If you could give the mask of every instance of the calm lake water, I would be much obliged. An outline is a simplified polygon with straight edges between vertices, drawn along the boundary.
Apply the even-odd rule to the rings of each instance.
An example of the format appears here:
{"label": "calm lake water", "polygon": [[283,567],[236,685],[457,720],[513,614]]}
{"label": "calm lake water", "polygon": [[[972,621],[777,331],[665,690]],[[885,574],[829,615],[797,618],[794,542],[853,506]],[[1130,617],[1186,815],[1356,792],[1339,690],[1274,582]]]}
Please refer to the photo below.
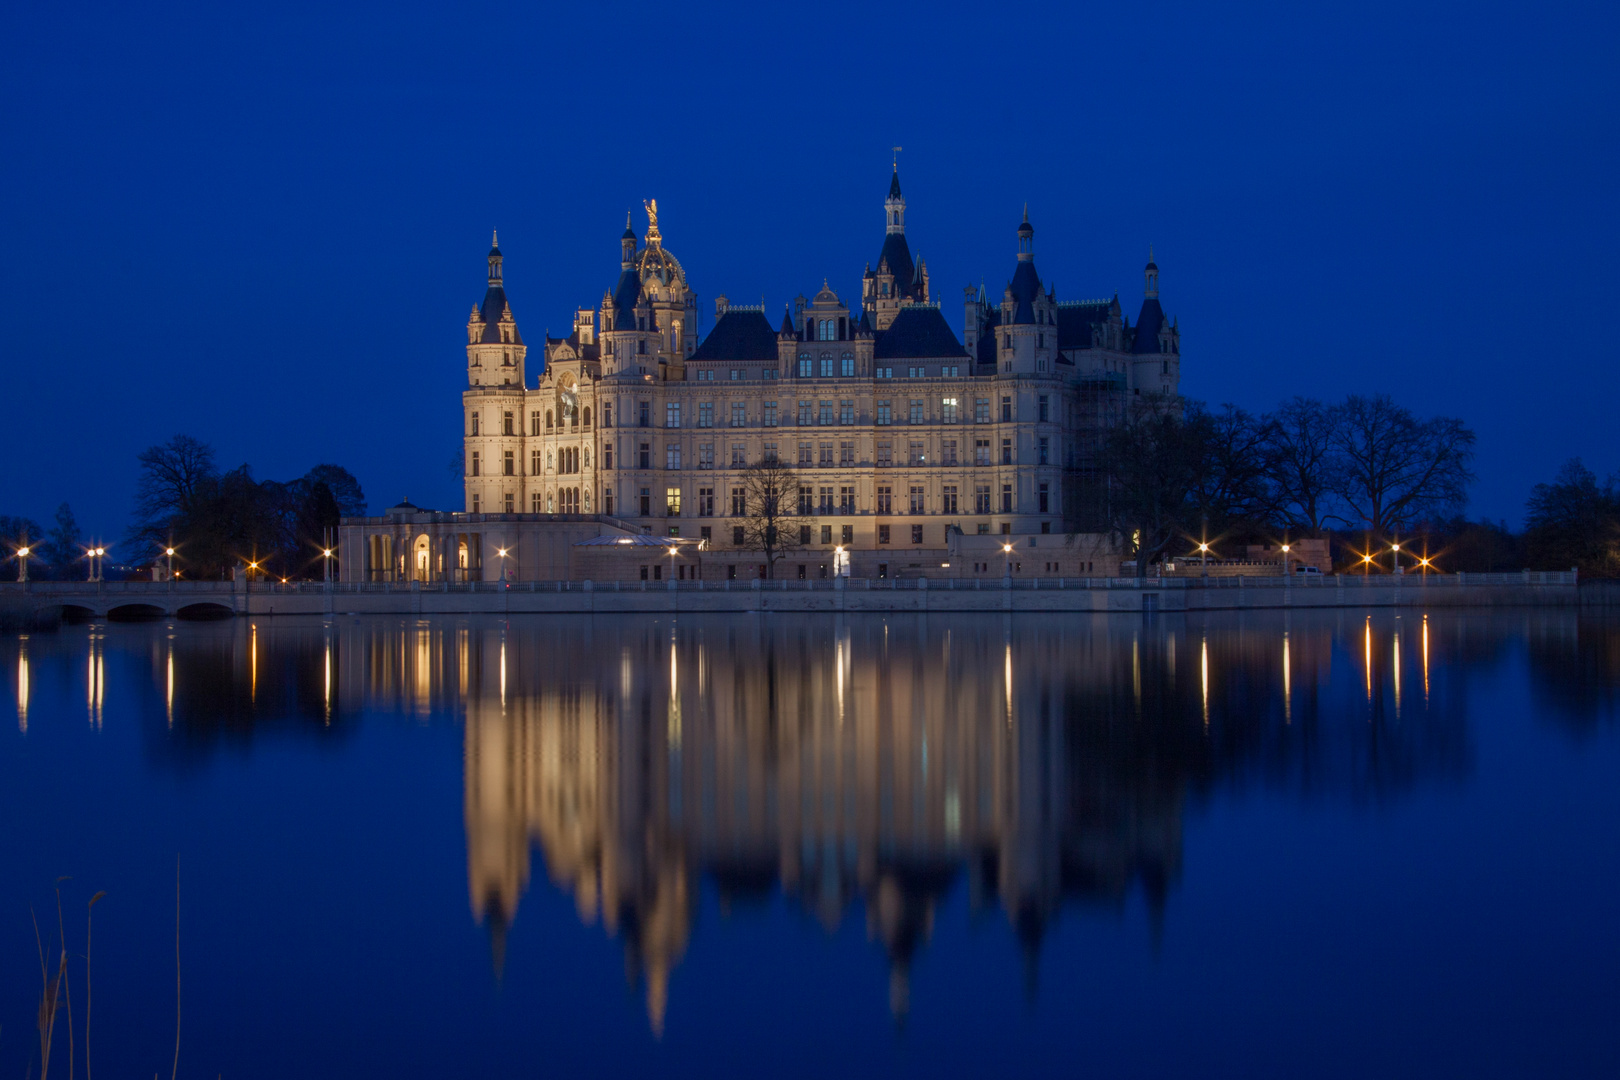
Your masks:
{"label": "calm lake water", "polygon": [[[29,908],[55,942],[58,875],[70,953],[84,954],[86,902],[94,892],[92,1064],[98,1076],[169,1075],[174,1051],[176,861],[179,865],[183,1077],[694,1075],[1555,1076],[1620,1076],[1620,624],[1555,611],[1484,614],[1347,612],[1189,616],[356,618],[83,625],[1,641],[0,829],[0,1076],[38,1075],[39,962]],[[84,962],[76,957],[70,981],[83,1070]],[[64,1015],[51,1073],[66,1069]]]}

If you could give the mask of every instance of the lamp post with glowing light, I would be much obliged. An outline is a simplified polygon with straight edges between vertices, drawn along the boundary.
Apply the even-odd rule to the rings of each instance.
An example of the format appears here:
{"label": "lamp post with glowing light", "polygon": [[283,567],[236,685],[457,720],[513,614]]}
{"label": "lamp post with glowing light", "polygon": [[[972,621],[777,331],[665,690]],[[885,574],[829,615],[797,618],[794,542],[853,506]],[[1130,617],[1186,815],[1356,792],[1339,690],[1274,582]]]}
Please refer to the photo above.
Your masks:
{"label": "lamp post with glowing light", "polygon": [[18,582],[25,582],[29,581],[27,561],[32,549],[29,546],[25,545],[20,547],[17,551],[19,565]]}
{"label": "lamp post with glowing light", "polygon": [[1005,577],[1010,581],[1012,574],[1012,562],[1011,558],[1012,546],[1009,542],[1002,545],[1004,554],[1006,557],[1006,568]]}
{"label": "lamp post with glowing light", "polygon": [[1282,561],[1282,569],[1286,585],[1290,579],[1288,559],[1290,550],[1290,546],[1287,542],[1281,545]]}
{"label": "lamp post with glowing light", "polygon": [[1201,556],[1201,577],[1207,577],[1207,559],[1210,548],[1207,542],[1200,541],[1197,549]]}
{"label": "lamp post with glowing light", "polygon": [[333,555],[333,551],[330,547],[323,549],[323,582],[330,583],[331,579],[331,560]]}
{"label": "lamp post with glowing light", "polygon": [[503,547],[497,549],[498,556],[501,560],[501,579],[503,584],[503,588],[509,588],[506,579],[507,572],[505,562],[507,555],[507,549]]}
{"label": "lamp post with glowing light", "polygon": [[174,574],[173,562],[175,551],[174,547],[170,546],[165,549],[165,553],[167,561],[167,578],[171,591]]}
{"label": "lamp post with glowing light", "polygon": [[1399,541],[1392,543],[1391,547],[1394,567],[1392,573],[1400,575],[1403,571],[1399,562],[1400,546]]}

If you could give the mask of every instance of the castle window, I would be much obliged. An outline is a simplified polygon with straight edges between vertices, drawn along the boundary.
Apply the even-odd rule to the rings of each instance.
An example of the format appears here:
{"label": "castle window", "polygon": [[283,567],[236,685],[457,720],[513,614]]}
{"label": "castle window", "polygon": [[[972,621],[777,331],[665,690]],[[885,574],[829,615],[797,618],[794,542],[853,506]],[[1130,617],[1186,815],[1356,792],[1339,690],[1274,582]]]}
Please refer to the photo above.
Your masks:
{"label": "castle window", "polygon": [[471,454],[471,475],[475,477],[481,475],[481,464],[480,451],[474,450]]}
{"label": "castle window", "polygon": [[539,410],[531,411],[530,420],[530,435],[539,435],[541,428],[541,414]]}
{"label": "castle window", "polygon": [[545,428],[550,431],[553,427],[553,411],[549,409],[545,411]]}
{"label": "castle window", "polygon": [[508,514],[515,513],[515,496],[511,493],[506,493],[503,497],[503,511]]}
{"label": "castle window", "polygon": [[470,413],[471,434],[475,436],[479,434],[479,414],[476,412]]}
{"label": "castle window", "polygon": [[536,449],[531,452],[531,475],[538,475],[542,473],[543,465],[542,450]]}
{"label": "castle window", "polygon": [[1048,395],[1040,395],[1038,399],[1038,420],[1041,422],[1047,422],[1050,418],[1049,399]]}
{"label": "castle window", "polygon": [[833,364],[833,358],[831,353],[822,353],[820,359],[820,373],[822,377],[832,377],[834,373]]}
{"label": "castle window", "polygon": [[646,340],[639,340],[637,352],[643,355],[646,353]]}
{"label": "castle window", "polygon": [[584,425],[587,430],[591,427],[591,410],[589,406],[584,409]]}
{"label": "castle window", "polygon": [[889,297],[889,284],[886,282],[882,282],[879,287],[880,295],[884,297]]}
{"label": "castle window", "polygon": [[845,377],[851,377],[855,374],[854,365],[854,358],[852,353],[844,352],[841,358],[841,374]]}
{"label": "castle window", "polygon": [[746,403],[740,402],[733,402],[731,408],[731,427],[744,427],[746,424]]}
{"label": "castle window", "polygon": [[514,417],[512,411],[503,411],[503,434],[509,436],[514,435]]}
{"label": "castle window", "polygon": [[798,375],[802,378],[806,378],[811,377],[813,373],[811,356],[807,353],[801,353],[798,357]]}

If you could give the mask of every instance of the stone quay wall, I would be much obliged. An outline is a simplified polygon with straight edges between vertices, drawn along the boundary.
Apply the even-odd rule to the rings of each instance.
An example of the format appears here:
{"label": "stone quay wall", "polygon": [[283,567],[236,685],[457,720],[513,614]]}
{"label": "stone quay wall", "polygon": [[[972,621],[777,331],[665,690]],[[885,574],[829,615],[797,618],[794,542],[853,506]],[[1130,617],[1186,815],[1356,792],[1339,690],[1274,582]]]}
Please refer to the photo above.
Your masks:
{"label": "stone quay wall", "polygon": [[1100,612],[1174,612],[1262,608],[1465,607],[1580,606],[1586,593],[1572,573],[1525,572],[1487,575],[1341,575],[1277,578],[1175,579],[1171,578],[881,579],[593,582],[373,583],[145,582],[0,584],[0,614],[15,629],[73,616],[102,618],[263,616],[301,614],[523,614],[963,611]]}

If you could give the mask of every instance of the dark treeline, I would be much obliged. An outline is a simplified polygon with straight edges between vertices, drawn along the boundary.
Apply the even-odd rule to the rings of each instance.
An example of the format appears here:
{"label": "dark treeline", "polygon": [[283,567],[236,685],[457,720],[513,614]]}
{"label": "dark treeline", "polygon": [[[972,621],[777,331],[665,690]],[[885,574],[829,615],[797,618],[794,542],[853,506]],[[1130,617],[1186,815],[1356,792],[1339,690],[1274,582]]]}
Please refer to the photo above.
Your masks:
{"label": "dark treeline", "polygon": [[1156,560],[1187,555],[1206,537],[1216,557],[1233,557],[1247,544],[1274,544],[1285,538],[1327,537],[1338,569],[1360,566],[1362,552],[1386,553],[1373,567],[1389,570],[1388,546],[1397,540],[1435,556],[1442,571],[1566,570],[1577,566],[1585,574],[1608,576],[1620,569],[1620,479],[1602,485],[1578,462],[1569,463],[1553,484],[1537,485],[1527,507],[1527,531],[1516,535],[1504,523],[1474,522],[1462,516],[1473,475],[1475,434],[1457,418],[1422,418],[1385,396],[1350,396],[1338,405],[1297,397],[1269,414],[1255,415],[1229,404],[1216,410],[1196,401],[1139,398],[1102,440],[1099,469],[1078,493],[1089,508],[1089,527],[1110,533],[1136,557],[1139,575]]}
{"label": "dark treeline", "polygon": [[291,482],[255,481],[247,464],[224,473],[217,470],[213,448],[183,434],[143,452],[128,545],[158,563],[169,546],[176,548],[175,571],[188,578],[220,578],[251,562],[267,576],[292,579],[322,578],[322,550],[328,529],[335,530],[341,517],[364,515],[367,503],[358,481],[339,465],[321,464]]}
{"label": "dark treeline", "polygon": [[49,530],[30,518],[0,515],[0,542],[4,542],[7,555],[14,559],[21,549],[29,550],[29,577],[42,580],[63,580],[84,576],[87,566],[87,542],[68,503],[59,505]]}

